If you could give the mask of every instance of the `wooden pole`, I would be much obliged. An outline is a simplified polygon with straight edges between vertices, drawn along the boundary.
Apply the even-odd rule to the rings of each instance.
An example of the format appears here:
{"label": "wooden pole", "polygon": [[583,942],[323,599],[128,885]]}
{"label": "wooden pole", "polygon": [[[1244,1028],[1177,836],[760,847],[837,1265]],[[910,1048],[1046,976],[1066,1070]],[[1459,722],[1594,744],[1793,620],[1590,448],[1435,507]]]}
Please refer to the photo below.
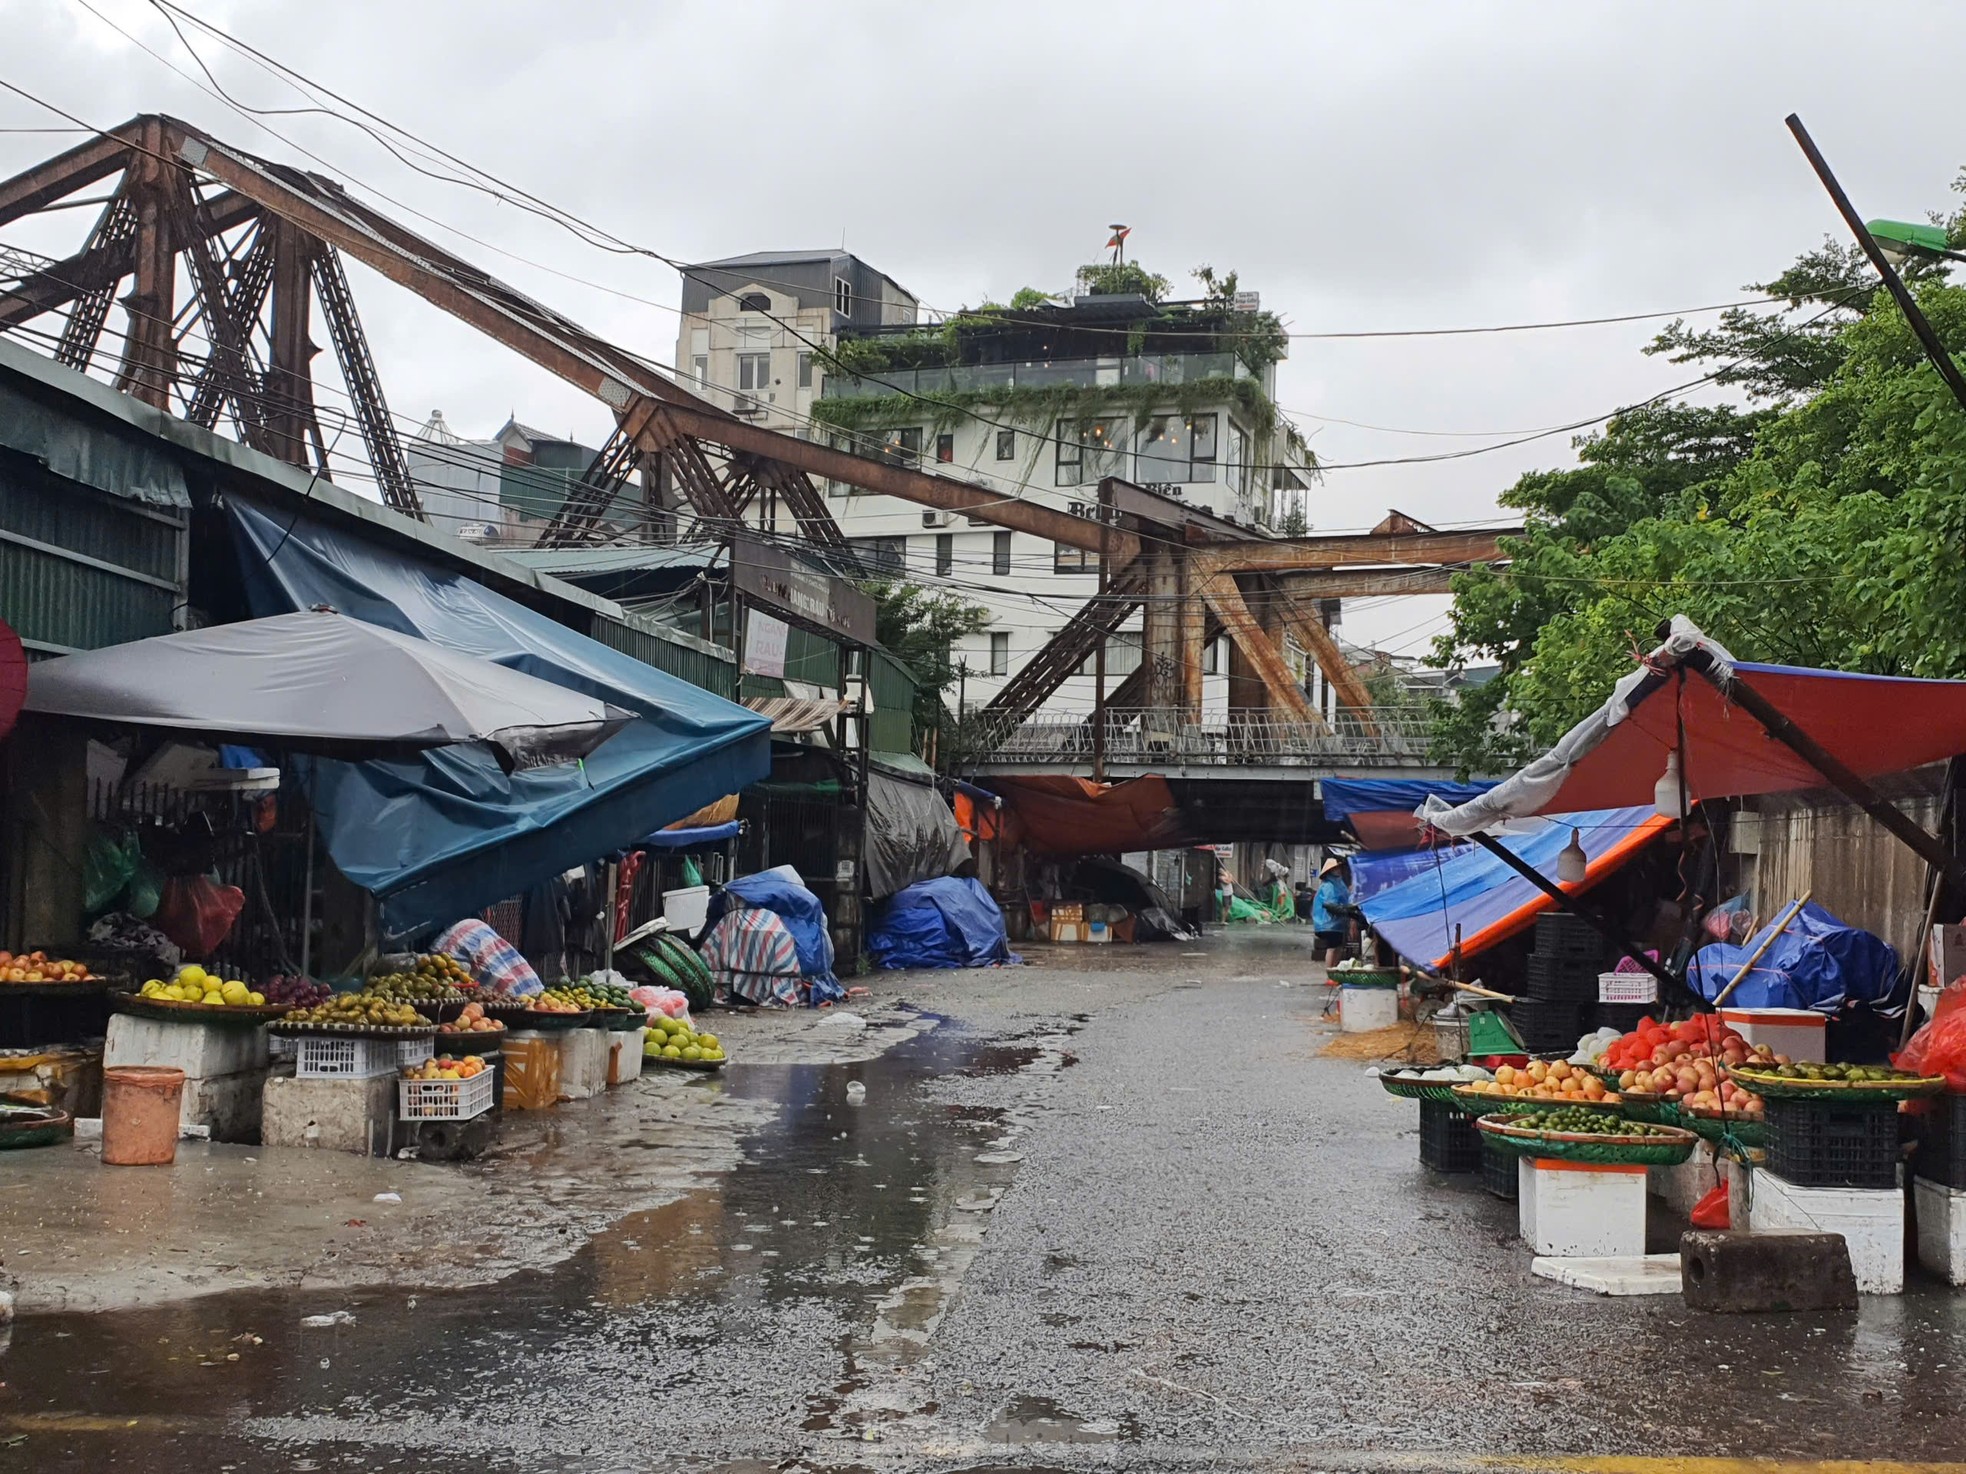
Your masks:
{"label": "wooden pole", "polygon": [[1792,905],[1777,925],[1742,965],[1728,984],[1714,1000],[1712,1007],[1717,1012],[1778,938],[1786,929],[1813,896],[1812,888]]}

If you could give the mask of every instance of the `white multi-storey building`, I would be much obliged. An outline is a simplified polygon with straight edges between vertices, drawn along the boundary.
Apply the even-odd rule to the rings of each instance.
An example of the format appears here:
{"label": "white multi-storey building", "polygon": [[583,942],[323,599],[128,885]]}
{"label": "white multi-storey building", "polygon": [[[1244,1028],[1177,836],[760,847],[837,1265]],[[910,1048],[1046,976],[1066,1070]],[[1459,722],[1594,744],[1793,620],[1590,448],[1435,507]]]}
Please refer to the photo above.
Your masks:
{"label": "white multi-storey building", "polygon": [[[761,253],[699,267],[686,282],[678,362],[699,385],[763,422],[840,446],[909,462],[1066,511],[1090,509],[1102,477],[1115,476],[1264,532],[1300,516],[1313,467],[1307,448],[1274,408],[1273,376],[1287,340],[1249,294],[1170,303],[1120,289],[1139,279],[1093,271],[1092,291],[1064,300],[975,310],[943,323],[918,325],[915,300],[851,257]],[[992,622],[955,652],[965,673],[949,699],[980,709],[1098,588],[1097,554],[831,482],[828,505],[868,568],[948,590],[987,608]],[[1227,709],[1226,654],[1219,641],[1204,653],[1204,713]],[[1107,647],[1109,691],[1139,665],[1138,619]],[[1087,712],[1094,701],[1091,662],[1045,705],[1052,713]],[[880,285],[876,304],[847,294],[853,280],[838,263],[850,263]],[[1291,649],[1317,699],[1322,678]],[[808,303],[824,287],[841,295]],[[775,515],[761,500],[754,515]]]}

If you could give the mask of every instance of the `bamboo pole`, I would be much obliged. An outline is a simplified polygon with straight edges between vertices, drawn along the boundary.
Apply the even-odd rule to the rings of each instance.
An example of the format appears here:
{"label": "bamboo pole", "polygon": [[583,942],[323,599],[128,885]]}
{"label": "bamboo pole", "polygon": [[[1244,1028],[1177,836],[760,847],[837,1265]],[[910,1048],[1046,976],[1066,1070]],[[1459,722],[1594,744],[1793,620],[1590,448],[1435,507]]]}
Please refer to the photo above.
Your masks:
{"label": "bamboo pole", "polygon": [[1813,896],[1813,887],[1793,904],[1770,934],[1742,965],[1729,983],[1714,1000],[1713,1007],[1717,1012],[1729,997]]}

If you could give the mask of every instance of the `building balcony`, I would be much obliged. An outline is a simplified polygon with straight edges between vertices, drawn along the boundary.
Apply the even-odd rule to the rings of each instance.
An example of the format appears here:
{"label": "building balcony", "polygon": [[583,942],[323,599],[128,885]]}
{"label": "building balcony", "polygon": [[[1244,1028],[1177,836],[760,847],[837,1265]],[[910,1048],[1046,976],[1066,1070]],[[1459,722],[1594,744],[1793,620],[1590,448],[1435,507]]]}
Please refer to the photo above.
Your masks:
{"label": "building balcony", "polygon": [[904,393],[933,396],[1001,388],[1101,387],[1158,384],[1176,386],[1212,378],[1250,378],[1249,370],[1234,353],[1172,354],[947,366],[889,370],[872,377],[828,374],[820,398],[879,396]]}

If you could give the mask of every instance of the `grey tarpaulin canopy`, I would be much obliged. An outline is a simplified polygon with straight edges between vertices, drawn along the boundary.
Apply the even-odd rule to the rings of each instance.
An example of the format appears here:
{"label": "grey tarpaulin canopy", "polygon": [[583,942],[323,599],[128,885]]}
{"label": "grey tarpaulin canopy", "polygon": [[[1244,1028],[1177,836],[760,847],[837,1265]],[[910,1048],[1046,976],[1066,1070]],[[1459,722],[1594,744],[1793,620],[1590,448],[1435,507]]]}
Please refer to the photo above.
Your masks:
{"label": "grey tarpaulin canopy", "polygon": [[147,639],[39,663],[31,668],[26,710],[203,733],[231,740],[331,755],[370,756],[469,742],[486,743],[508,771],[584,757],[626,723],[631,715],[605,701],[434,643],[331,612],[298,612]]}

